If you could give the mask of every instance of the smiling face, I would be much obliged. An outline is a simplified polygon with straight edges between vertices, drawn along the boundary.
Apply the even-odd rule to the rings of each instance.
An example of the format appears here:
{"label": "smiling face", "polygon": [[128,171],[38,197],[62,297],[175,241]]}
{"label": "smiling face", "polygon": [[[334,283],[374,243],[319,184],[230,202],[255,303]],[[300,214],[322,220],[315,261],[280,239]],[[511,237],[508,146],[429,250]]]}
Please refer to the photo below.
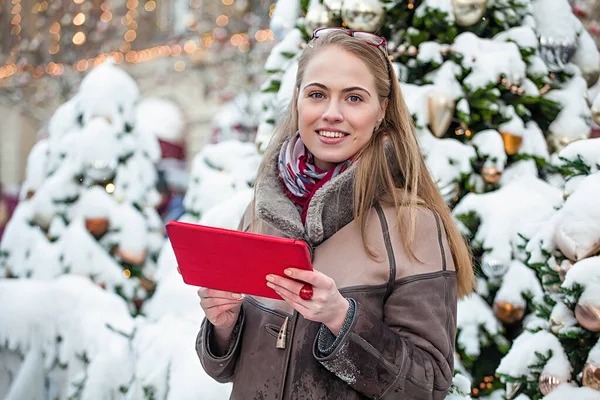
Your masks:
{"label": "smiling face", "polygon": [[325,170],[352,157],[366,145],[383,119],[388,99],[381,102],[378,96],[373,75],[365,63],[355,55],[337,46],[329,46],[313,56],[307,65],[299,87],[297,108],[298,112],[298,129],[303,142],[308,149],[314,156],[316,166]]}

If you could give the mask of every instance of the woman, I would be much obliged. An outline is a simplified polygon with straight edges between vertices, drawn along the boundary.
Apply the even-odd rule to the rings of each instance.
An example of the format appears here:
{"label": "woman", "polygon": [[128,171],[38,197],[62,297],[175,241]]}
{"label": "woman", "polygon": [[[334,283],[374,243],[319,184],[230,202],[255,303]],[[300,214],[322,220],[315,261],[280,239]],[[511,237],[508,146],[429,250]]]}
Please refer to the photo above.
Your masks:
{"label": "woman", "polygon": [[312,249],[314,272],[287,269],[289,277],[267,276],[264,283],[276,290],[285,301],[260,298],[201,288],[198,292],[206,315],[195,346],[205,371],[219,382],[233,381],[232,399],[444,399],[452,382],[457,298],[471,292],[474,283],[470,254],[424,163],[400,89],[385,49],[385,40],[376,35],[335,28],[318,29],[300,59],[293,99],[269,147],[259,171],[254,200],[241,223],[240,230],[305,240]]}

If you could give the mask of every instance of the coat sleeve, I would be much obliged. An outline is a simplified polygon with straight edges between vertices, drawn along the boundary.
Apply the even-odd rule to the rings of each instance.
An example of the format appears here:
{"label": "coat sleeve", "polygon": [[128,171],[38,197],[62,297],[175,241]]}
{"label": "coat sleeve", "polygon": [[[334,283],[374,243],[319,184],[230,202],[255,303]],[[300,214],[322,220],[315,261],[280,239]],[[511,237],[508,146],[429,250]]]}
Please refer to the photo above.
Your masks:
{"label": "coat sleeve", "polygon": [[196,350],[202,366],[206,373],[218,382],[223,383],[231,381],[234,374],[235,368],[240,350],[240,339],[244,324],[245,316],[244,307],[242,306],[238,320],[230,338],[228,348],[225,354],[221,356],[215,355],[215,347],[213,341],[214,327],[205,317],[197,337],[196,344]]}
{"label": "coat sleeve", "polygon": [[452,269],[446,269],[444,258],[445,250],[440,236],[440,240],[426,241],[426,247],[431,251],[437,247],[438,264],[434,257],[429,259],[432,263],[423,266],[424,273],[415,273],[397,280],[391,293],[383,306],[383,317],[377,316],[360,301],[360,296],[356,296],[355,309],[349,329],[338,339],[336,348],[328,355],[320,353],[318,343],[318,334],[313,347],[313,355],[323,366],[357,391],[370,398],[386,399],[436,400],[445,398],[452,383],[456,326],[456,272]]}

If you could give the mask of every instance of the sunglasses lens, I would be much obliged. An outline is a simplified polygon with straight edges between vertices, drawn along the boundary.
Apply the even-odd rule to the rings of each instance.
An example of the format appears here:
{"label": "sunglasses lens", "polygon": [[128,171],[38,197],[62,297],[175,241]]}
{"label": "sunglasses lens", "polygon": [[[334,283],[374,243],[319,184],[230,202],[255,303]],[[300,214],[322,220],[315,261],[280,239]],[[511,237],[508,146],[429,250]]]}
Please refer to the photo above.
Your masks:
{"label": "sunglasses lens", "polygon": [[316,30],[315,30],[313,34],[313,38],[323,37],[332,32],[337,31],[344,30],[341,28],[320,28]]}
{"label": "sunglasses lens", "polygon": [[384,40],[380,37],[376,35],[370,33],[364,32],[354,32],[354,37],[376,46],[380,46],[384,44]]}

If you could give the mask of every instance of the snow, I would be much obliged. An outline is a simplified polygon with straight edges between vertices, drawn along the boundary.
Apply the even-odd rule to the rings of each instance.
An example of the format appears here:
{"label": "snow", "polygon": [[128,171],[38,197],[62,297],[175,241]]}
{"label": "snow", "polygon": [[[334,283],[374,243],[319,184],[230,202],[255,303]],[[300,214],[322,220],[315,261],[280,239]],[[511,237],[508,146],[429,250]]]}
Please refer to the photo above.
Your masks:
{"label": "snow", "polygon": [[485,335],[492,337],[498,335],[502,329],[491,308],[478,294],[472,294],[458,301],[457,318],[457,325],[458,329],[457,344],[462,348],[467,355],[474,356],[478,356],[481,351],[481,343],[486,341]]}
{"label": "snow", "polygon": [[515,27],[501,32],[494,36],[494,40],[503,42],[510,41],[515,42],[520,48],[527,49],[538,49],[539,41],[534,31],[531,27],[523,26]]}
{"label": "snow", "polygon": [[565,138],[570,141],[576,140],[589,137],[591,130],[589,120],[591,115],[584,95],[587,90],[587,84],[583,78],[576,76],[563,85],[561,89],[550,90],[545,96],[548,99],[556,102],[561,105],[561,110],[555,120],[550,124],[549,129],[553,134],[559,138]]}
{"label": "snow", "polygon": [[296,21],[300,14],[300,2],[296,0],[279,0],[275,3],[276,5],[275,9],[273,12],[270,23],[270,28],[273,32],[276,40],[282,40],[286,35],[290,31],[295,27]]}
{"label": "snow", "polygon": [[439,65],[443,64],[443,58],[441,54],[441,44],[437,42],[424,42],[419,45],[419,52],[417,58],[420,62],[424,63],[428,63],[430,62]]}
{"label": "snow", "polygon": [[471,210],[479,216],[481,223],[474,239],[485,251],[482,259],[482,263],[490,262],[508,265],[512,259],[514,242],[519,233],[529,236],[539,229],[547,219],[553,215],[556,207],[562,203],[562,193],[536,177],[525,176],[520,179],[512,181],[493,192],[482,194],[468,194],[457,204],[453,211],[453,215],[468,214]]}
{"label": "snow", "polygon": [[552,310],[550,317],[550,325],[554,324],[558,327],[552,329],[557,329],[554,333],[566,334],[571,331],[576,330],[577,321],[572,310],[569,308],[562,302],[558,301]]}
{"label": "snow", "polygon": [[462,62],[463,67],[472,69],[468,76],[464,79],[463,84],[473,91],[487,87],[489,85],[495,85],[499,78],[503,76],[513,83],[519,83],[526,77],[526,65],[522,59],[518,46],[512,42],[503,42],[481,38],[470,32],[464,32],[457,36],[452,46],[456,53],[464,58]]}
{"label": "snow", "polygon": [[564,205],[556,228],[555,239],[557,246],[566,257],[574,261],[580,260],[594,253],[600,245],[600,225],[596,222],[600,220],[600,211],[597,206],[595,199],[599,198],[600,194],[600,172],[588,176],[579,183],[577,190],[568,197]]}
{"label": "snow", "polygon": [[600,53],[593,38],[587,30],[583,29],[580,33],[578,40],[578,48],[573,57],[572,62],[578,66],[583,74],[590,74],[596,71],[600,68]]}
{"label": "snow", "polygon": [[550,38],[556,42],[576,43],[576,37],[580,30],[581,24],[571,11],[571,7],[567,0],[532,0],[532,9],[536,24],[536,30],[539,36]]}
{"label": "snow", "polygon": [[525,377],[528,379],[534,379],[534,376],[529,366],[539,362],[535,352],[545,355],[551,350],[552,354],[540,372],[544,375],[552,375],[564,382],[570,379],[572,369],[562,346],[557,337],[543,329],[534,333],[525,331],[514,340],[511,348],[507,354],[502,358],[496,372],[502,374],[517,378]]}
{"label": "snow", "polygon": [[600,283],[600,256],[595,256],[576,262],[568,271],[562,286],[564,288],[571,289],[578,285],[582,286],[585,290],[579,301],[582,303],[589,302],[596,305],[600,304],[600,290],[597,290]]}
{"label": "snow", "polygon": [[451,0],[424,0],[421,4],[415,11],[415,15],[420,18],[424,18],[429,11],[433,10],[441,12],[448,14],[445,19],[449,25],[454,24],[454,15]]}
{"label": "snow", "polygon": [[484,166],[487,167],[491,167],[502,171],[506,163],[507,157],[504,147],[504,143],[501,136],[498,131],[492,129],[488,129],[479,132],[474,135],[471,141],[479,156],[486,159]]}
{"label": "snow", "polygon": [[[183,136],[183,132],[185,120],[182,111],[176,103],[168,99],[156,97],[150,97],[142,100],[135,108],[135,130],[144,144],[144,148],[149,154],[154,162],[158,162],[160,158],[160,148],[156,139],[160,139],[172,143],[180,143],[184,140]],[[154,157],[157,150],[158,150],[158,158]]]}
{"label": "snow", "polygon": [[518,307],[525,308],[528,304],[523,295],[529,295],[535,300],[539,300],[543,295],[543,291],[534,270],[528,267],[518,260],[514,260],[510,264],[504,278],[500,288],[495,297],[495,302],[504,301]]}

